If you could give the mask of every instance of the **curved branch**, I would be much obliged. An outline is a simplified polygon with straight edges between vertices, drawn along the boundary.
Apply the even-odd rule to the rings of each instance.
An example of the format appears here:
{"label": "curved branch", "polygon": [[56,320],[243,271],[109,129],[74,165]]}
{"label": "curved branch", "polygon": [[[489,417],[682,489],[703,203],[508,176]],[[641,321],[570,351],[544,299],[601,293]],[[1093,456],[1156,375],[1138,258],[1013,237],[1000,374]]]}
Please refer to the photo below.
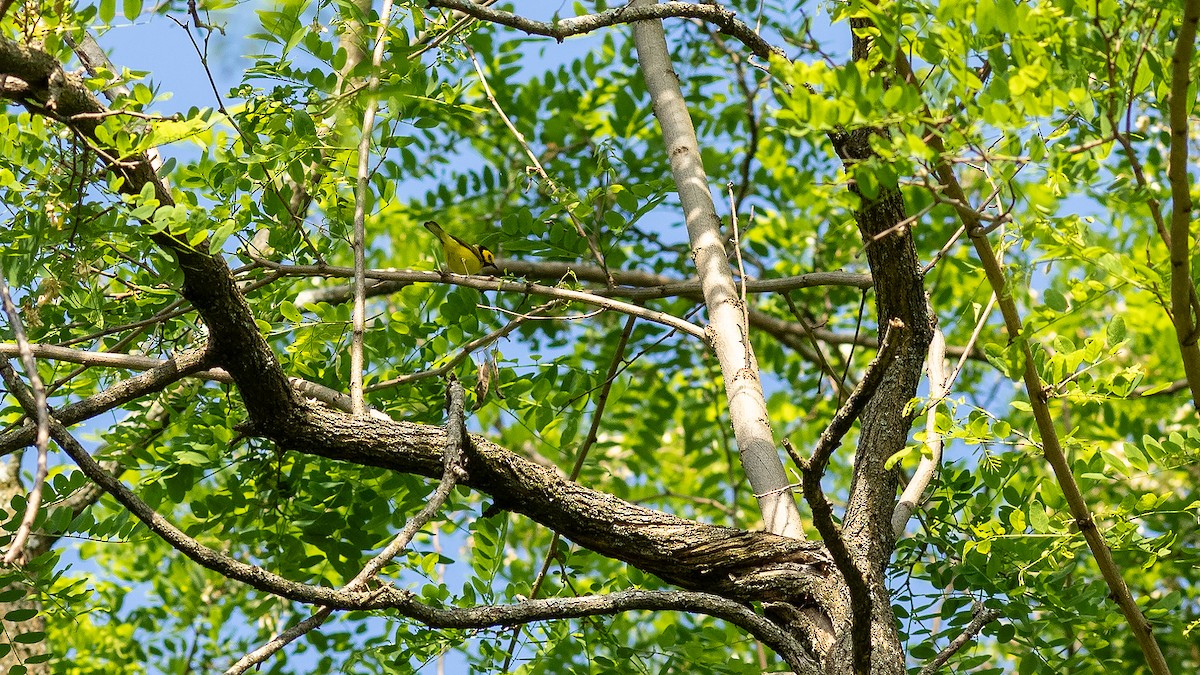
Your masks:
{"label": "curved branch", "polygon": [[[298,412],[296,395],[273,352],[262,335],[230,269],[220,255],[208,252],[208,241],[194,246],[161,230],[154,231],[147,227],[149,240],[175,257],[184,280],[180,292],[200,314],[208,329],[210,350],[215,361],[224,367],[237,383],[250,416],[277,424],[289,424],[291,414]],[[108,112],[77,75],[65,72],[54,56],[0,36],[0,82],[10,77],[20,80],[23,86],[17,100],[32,112],[58,121],[94,145],[99,143],[95,133],[101,119],[95,114]],[[121,193],[139,196],[145,186],[150,186],[159,206],[174,206],[175,202],[169,190],[156,174],[152,162],[144,153],[118,158],[103,153],[108,167],[119,179]]]}
{"label": "curved branch", "polygon": [[429,6],[451,9],[484,21],[504,25],[527,33],[552,37],[561,43],[565,38],[591,32],[604,27],[647,20],[659,20],[669,18],[687,18],[700,19],[718,26],[723,32],[745,44],[754,55],[768,60],[771,55],[786,58],[785,51],[767,42],[748,25],[738,19],[735,13],[715,4],[700,4],[688,2],[668,2],[650,5],[624,5],[596,14],[571,17],[550,22],[535,21],[509,12],[493,9],[465,0],[428,0]]}
{"label": "curved branch", "polygon": [[[330,589],[294,582],[256,566],[239,561],[203,545],[182,532],[134,494],[128,487],[98,464],[54,416],[49,417],[50,435],[78,466],[84,474],[112,496],[168,544],[202,566],[264,592],[300,602],[340,609],[394,609],[431,627],[471,629],[513,625],[552,619],[575,618],[633,610],[678,610],[705,613],[737,624],[778,651],[792,667],[813,673],[815,666],[801,644],[784,630],[738,603],[709,593],[628,591],[602,596],[534,600],[514,605],[447,609],[436,608],[421,603],[415,594],[388,585],[375,590]],[[37,409],[32,396],[5,361],[0,366],[10,390],[29,414]],[[813,548],[810,544],[759,533],[728,530],[741,535],[769,537],[787,545]],[[723,551],[719,556],[731,569],[715,572],[720,575],[730,574],[740,561],[730,562]],[[479,452],[468,452],[468,465],[477,472]],[[343,416],[347,425],[371,421],[367,418]],[[454,464],[442,456],[434,460],[443,463],[443,471],[453,471]],[[709,527],[667,516],[679,524],[702,528]],[[441,455],[447,441],[443,438],[437,454]]]}
{"label": "curved branch", "polygon": [[814,525],[822,535],[834,562],[845,581],[850,597],[854,668],[857,673],[870,673],[872,611],[871,592],[863,571],[856,563],[847,546],[841,530],[834,521],[831,506],[825,497],[820,483],[832,454],[878,388],[901,346],[905,342],[909,331],[901,321],[893,318],[884,334],[879,352],[868,366],[864,376],[822,434],[810,460],[800,463],[803,494],[812,511]]}

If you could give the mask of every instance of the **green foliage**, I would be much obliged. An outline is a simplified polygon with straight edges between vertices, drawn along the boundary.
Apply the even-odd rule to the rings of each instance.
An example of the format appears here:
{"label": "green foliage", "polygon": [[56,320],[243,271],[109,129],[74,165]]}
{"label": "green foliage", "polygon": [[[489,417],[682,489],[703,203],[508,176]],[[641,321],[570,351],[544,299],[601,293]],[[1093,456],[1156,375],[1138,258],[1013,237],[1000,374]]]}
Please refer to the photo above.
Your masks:
{"label": "green foliage", "polygon": [[[900,1],[806,7],[831,12],[832,28],[766,6],[761,34],[785,46],[791,59],[756,64],[732,37],[685,21],[668,21],[668,39],[721,212],[734,192],[745,275],[760,280],[823,270],[869,271],[854,216],[863,201],[900,189],[926,273],[926,291],[951,346],[975,345],[934,422],[947,447],[947,462],[888,566],[895,613],[914,669],[959,635],[978,603],[1003,614],[950,663],[960,672],[1107,672],[1141,658],[1046,464],[1023,380],[1026,344],[1093,517],[1176,672],[1200,671],[1197,659],[1200,439],[1191,402],[1171,384],[1183,374],[1168,311],[1170,264],[1150,213],[1169,202],[1164,111],[1178,9],[1151,2]],[[688,279],[696,274],[662,139],[626,28],[605,29],[562,45],[479,23],[449,35],[450,17],[421,3],[399,3],[379,72],[352,56],[352,33],[374,34],[379,19],[346,2],[264,4],[252,19],[226,3],[205,5],[213,42],[246,47],[246,70],[209,108],[173,111],[164,93],[186,85],[123,70],[88,80],[97,92],[112,75],[130,86],[85,144],[58,123],[12,104],[0,116],[0,197],[9,219],[0,232],[1,260],[33,342],[164,358],[204,344],[207,332],[180,297],[178,261],[152,244],[152,232],[169,232],[235,267],[253,313],[287,374],[341,391],[349,380],[350,304],[316,296],[310,279],[277,274],[253,261],[250,240],[264,230],[269,259],[302,265],[350,266],[357,148],[370,75],[380,77],[369,177],[367,266],[434,270],[433,245],[419,224],[429,217],[513,260],[592,262],[574,220],[598,240],[610,268]],[[761,525],[729,428],[724,383],[704,344],[640,320],[618,354],[625,318],[572,304],[549,320],[531,321],[450,369],[471,391],[472,429],[516,453],[569,472],[586,440],[610,364],[621,364],[578,482],[624,499],[701,521],[746,528]],[[344,585],[429,499],[430,480],[288,452],[243,435],[237,390],[215,382],[186,379],[89,426],[99,459],[113,461],[141,498],[199,542],[300,583]],[[0,599],[36,598],[47,629],[8,636],[43,648],[56,673],[217,672],[312,611],[221,578],[176,553],[108,497],[77,514],[57,505],[87,482],[69,465],[54,468],[36,529],[58,545],[0,580]],[[461,348],[538,305],[536,298],[437,284],[412,284],[370,300],[365,348],[369,405],[407,423],[443,424],[440,379],[392,380],[445,365]],[[710,617],[663,612],[538,623],[518,629],[512,670],[523,673],[762,673],[759,648],[743,631]],[[874,296],[850,287],[792,290],[797,317],[778,293],[750,297],[751,308],[773,322],[802,322],[834,336],[815,347],[801,331],[751,331],[775,429],[801,449],[813,445],[840,402],[813,349],[852,386],[873,354]],[[440,516],[380,578],[445,608],[516,602],[531,595],[552,535],[523,517],[488,511],[488,498],[460,489]],[[263,673],[406,672],[446,659],[477,672],[502,672],[513,630],[437,630],[382,612],[342,614],[262,666]],[[935,186],[929,133],[939,136],[972,204],[986,215],[1024,326],[1011,336],[988,304],[992,294],[949,201]],[[37,26],[13,9],[0,25],[4,37],[34,40],[68,63],[65,37],[147,19],[143,1],[48,8]],[[668,586],[633,568],[559,540],[538,598]],[[152,191],[121,195],[122,179],[98,163],[100,146],[121,157],[159,147],[176,206],[164,208]],[[128,378],[126,370],[41,361],[56,409]],[[830,133],[872,127],[875,158],[843,167]],[[871,17],[872,58],[854,63],[846,52],[850,19]],[[839,501],[850,484],[852,433],[832,465],[826,488]],[[496,101],[551,178],[545,181],[486,96],[471,59],[477,58]],[[893,465],[910,474],[933,438],[920,424]],[[705,321],[695,297],[647,300],[648,308]],[[14,532],[25,504],[20,494],[5,511],[4,536]],[[915,82],[894,78],[889,63],[911,61]],[[731,2],[742,18],[758,16],[759,3]],[[7,426],[22,417],[8,397],[0,414]],[[5,621],[28,622],[32,610],[14,609]],[[447,37],[436,50],[420,51],[428,36]],[[584,286],[571,274],[550,284]],[[155,11],[184,14],[178,1]]]}

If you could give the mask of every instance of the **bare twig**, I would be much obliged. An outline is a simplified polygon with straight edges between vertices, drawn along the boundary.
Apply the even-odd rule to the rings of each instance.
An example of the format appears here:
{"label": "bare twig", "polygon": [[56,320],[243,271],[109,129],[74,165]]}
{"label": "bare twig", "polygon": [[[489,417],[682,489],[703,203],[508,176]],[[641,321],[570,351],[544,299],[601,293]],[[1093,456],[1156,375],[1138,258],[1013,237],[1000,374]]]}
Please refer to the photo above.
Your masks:
{"label": "bare twig", "polygon": [[[418,531],[442,508],[463,472],[462,459],[463,447],[467,440],[464,422],[464,394],[461,384],[451,376],[447,392],[448,418],[444,463],[445,469],[439,484],[424,506],[401,530],[387,547],[366,564],[354,578],[342,587],[341,591],[352,592],[364,588],[369,581],[375,578],[381,569],[407,547]],[[240,675],[251,667],[264,661],[292,641],[321,625],[332,614],[333,608],[323,607],[307,619],[288,629],[257,649],[247,654],[225,671],[225,675]]]}
{"label": "bare twig", "polygon": [[[639,317],[677,329],[694,337],[707,340],[706,332],[697,325],[669,314],[585,292],[530,283],[491,279],[475,275],[442,274],[434,272],[372,270],[367,273],[367,278],[422,283],[445,283],[485,290],[538,295],[575,301]],[[353,270],[344,267],[324,266],[281,265],[264,260],[267,266],[287,276],[344,277],[353,274]]]}
{"label": "bare twig", "polygon": [[819,343],[815,332],[807,323],[789,294],[784,291],[781,295],[795,318],[795,323],[802,331],[805,336],[809,339],[813,346],[813,352],[817,358],[817,363],[821,370],[830,380],[838,394],[839,404],[846,399],[849,393],[846,389],[844,382],[831,367]]}
{"label": "bare twig", "polygon": [[[702,298],[702,287],[699,279],[682,280],[665,275],[635,270],[610,270],[618,287],[590,289],[595,295],[643,300],[680,296]],[[864,289],[872,287],[871,275],[837,271],[811,273],[773,279],[746,280],[745,286],[748,293],[784,292],[804,288],[828,286],[843,286]],[[563,279],[574,279],[581,282],[606,283],[604,272],[597,266],[558,262],[532,262],[498,258],[496,265],[507,274],[532,279],[556,282]],[[324,302],[337,305],[352,298],[352,286],[344,285],[301,291],[295,298],[295,305]],[[409,278],[402,271],[390,271],[389,281],[374,283],[366,290],[370,297],[395,293],[410,283],[427,280],[427,272],[411,271]],[[374,270],[368,270],[367,278],[374,278]]]}
{"label": "bare twig", "polygon": [[[17,308],[12,300],[6,278],[0,270],[0,301],[18,345],[21,360],[33,392],[33,410],[29,412],[36,420],[37,469],[33,484],[28,492],[26,509],[10,547],[3,557],[3,564],[10,565],[23,559],[24,548],[41,505],[41,497],[48,469],[49,413],[46,391],[37,369],[37,365],[33,355]],[[0,365],[5,369],[5,380],[9,382],[10,390],[14,386],[10,381],[16,381],[16,374],[5,358]]]}
{"label": "bare twig", "polygon": [[453,9],[482,20],[508,26],[527,33],[551,37],[561,42],[567,37],[587,33],[604,27],[653,19],[676,18],[693,18],[705,20],[720,27],[721,31],[742,42],[758,57],[768,59],[772,54],[787,58],[782,49],[773,46],[757,34],[755,30],[738,19],[734,13],[716,4],[701,4],[686,2],[668,2],[650,5],[624,5],[596,14],[559,19],[551,23],[536,21],[508,12],[490,9],[465,0],[429,0],[429,5]]}
{"label": "bare twig", "polygon": [[[598,431],[612,386],[617,376],[624,357],[624,353],[637,318],[631,316],[627,320],[617,345],[603,384],[597,397],[588,433],[583,444],[579,449],[569,477],[572,481],[577,480],[591,447],[598,441]],[[560,534],[555,532],[547,549],[546,555],[531,587],[530,598],[536,598],[552,563],[554,550],[561,538]],[[508,647],[502,671],[508,672],[520,633],[519,629],[513,631]]]}
{"label": "bare twig", "polygon": [[384,0],[380,15],[378,31],[372,57],[372,69],[367,85],[367,101],[364,112],[358,151],[357,180],[353,220],[354,298],[352,321],[350,392],[353,415],[363,415],[366,409],[363,389],[366,287],[365,264],[365,229],[366,207],[369,196],[370,160],[371,137],[378,105],[378,100],[375,95],[379,85],[379,74],[386,45],[386,38],[393,1]]}
{"label": "bare twig", "polygon": [[536,307],[524,314],[517,315],[504,326],[486,335],[471,341],[462,346],[455,355],[441,366],[418,372],[406,374],[370,385],[365,388],[368,393],[433,377],[440,377],[451,371],[474,351],[505,337],[525,322],[562,304],[562,301],[555,300]]}
{"label": "bare twig", "polygon": [[925,443],[929,450],[929,456],[922,458],[911,480],[902,493],[893,513],[892,520],[893,530],[897,538],[902,537],[908,521],[940,466],[943,449],[943,438],[936,430],[936,413],[939,405],[948,393],[949,381],[946,374],[945,353],[946,349],[945,336],[940,328],[935,328],[927,356],[927,369],[929,384],[929,401],[926,417]]}
{"label": "bare twig", "polygon": [[[158,390],[179,379],[190,376],[225,383],[232,383],[233,379],[227,371],[220,369],[204,370],[210,359],[203,349],[186,352],[172,359],[164,360],[134,355],[98,353],[34,344],[29,346],[36,357],[100,366],[150,371],[123,381],[102,392],[64,407],[55,417],[64,424],[73,424],[89,419],[137,398]],[[348,395],[325,386],[292,376],[288,382],[298,394],[317,400],[343,412],[352,411]],[[0,456],[33,442],[36,427],[28,425],[0,435]],[[16,353],[17,345],[0,344],[0,354]],[[368,414],[377,419],[391,419],[381,412],[371,408]]]}

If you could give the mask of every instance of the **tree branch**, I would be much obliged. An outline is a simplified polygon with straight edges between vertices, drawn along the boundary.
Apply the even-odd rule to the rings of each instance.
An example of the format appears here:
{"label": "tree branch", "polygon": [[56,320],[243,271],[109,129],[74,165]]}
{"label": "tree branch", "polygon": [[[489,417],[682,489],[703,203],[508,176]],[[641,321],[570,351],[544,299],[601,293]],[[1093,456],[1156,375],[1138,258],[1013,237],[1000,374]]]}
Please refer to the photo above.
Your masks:
{"label": "tree branch", "polygon": [[[157,391],[178,380],[189,376],[231,384],[234,379],[223,369],[204,370],[212,359],[206,349],[191,350],[167,361],[136,355],[101,353],[34,344],[31,348],[35,356],[90,365],[101,365],[136,370],[144,369],[150,371],[118,383],[104,391],[58,410],[55,417],[64,424],[76,424],[148,394]],[[297,394],[312,398],[343,412],[351,412],[350,398],[346,394],[307,380],[291,377],[289,382]],[[35,426],[28,423],[21,427],[0,435],[0,457],[34,442]],[[0,344],[0,355],[15,352],[17,345]],[[371,409],[370,414],[373,418],[391,419],[379,411]]]}
{"label": "tree branch", "polygon": [[771,55],[787,58],[782,49],[772,46],[750,27],[738,19],[734,13],[716,4],[699,4],[687,2],[668,2],[651,5],[623,5],[600,13],[559,19],[551,23],[536,21],[511,13],[475,4],[467,0],[428,0],[429,6],[452,9],[478,19],[511,27],[526,33],[551,37],[561,42],[567,37],[588,33],[604,27],[647,20],[659,20],[667,18],[690,18],[699,19],[715,24],[725,33],[745,44],[754,55],[768,60]]}
{"label": "tree branch", "polygon": [[927,357],[927,369],[929,386],[928,407],[926,418],[925,443],[931,452],[927,458],[923,456],[911,480],[905,488],[895,508],[892,519],[893,531],[898,540],[903,535],[908,521],[940,466],[943,449],[943,438],[936,430],[936,414],[938,407],[948,393],[949,381],[946,371],[945,356],[946,349],[944,333],[938,328],[934,332]]}
{"label": "tree branch", "polygon": [[964,629],[962,633],[932,659],[920,670],[919,675],[935,675],[948,660],[964,646],[988,624],[1001,616],[1001,611],[993,609],[984,609],[981,604],[976,609],[973,617]]}
{"label": "tree branch", "polygon": [[[208,329],[210,349],[214,359],[226,369],[238,384],[250,415],[270,423],[285,425],[292,421],[289,416],[299,410],[293,389],[264,337],[259,333],[253,316],[230,270],[220,255],[208,252],[207,240],[194,246],[160,229],[147,235],[157,246],[172,253],[184,278],[181,293],[201,315]],[[19,101],[33,112],[57,120],[94,145],[99,142],[94,133],[101,120],[91,116],[78,117],[82,113],[108,113],[78,76],[66,72],[55,58],[40,50],[0,37],[0,81],[9,76],[20,79],[27,87]],[[107,157],[107,165],[120,179],[120,189],[125,194],[140,195],[143,187],[151,186],[159,206],[175,206],[172,195],[156,174],[152,163],[144,153],[125,158]]]}
{"label": "tree branch", "polygon": [[1200,409],[1200,331],[1196,324],[1191,302],[1196,291],[1190,268],[1191,248],[1191,225],[1193,206],[1191,195],[1192,186],[1188,171],[1189,115],[1196,99],[1188,94],[1189,86],[1194,86],[1190,71],[1200,16],[1200,0],[1185,0],[1183,16],[1172,57],[1171,82],[1169,109],[1170,140],[1168,175],[1172,198],[1170,258],[1172,318],[1194,407]]}
{"label": "tree branch", "polygon": [[[721,219],[716,213],[695,130],[672,64],[660,20],[634,22],[634,40],[641,69],[662,131],[666,152],[684,213],[692,253],[710,319],[706,332],[723,374],[730,416],[744,471],[754,491],[768,531],[799,539],[804,536],[799,513],[771,431],[759,372],[744,312],[734,283],[720,229]],[[636,0],[624,11],[640,11],[657,6],[647,0]]]}
{"label": "tree branch", "polygon": [[[465,427],[464,393],[461,384],[451,376],[447,390],[448,418],[443,474],[436,489],[419,512],[411,518],[388,546],[364,566],[354,578],[342,587],[342,591],[354,591],[364,587],[370,580],[375,578],[383,567],[408,546],[414,536],[445,504],[459,478],[466,474],[461,462],[464,443],[468,442]],[[225,675],[240,675],[253,666],[264,661],[288,643],[320,625],[334,611],[328,607],[324,607],[303,622],[290,628],[258,649],[249,653],[226,670]]]}
{"label": "tree branch", "polygon": [[[1051,467],[1067,502],[1072,516],[1091,550],[1104,579],[1143,651],[1151,671],[1157,675],[1166,675],[1169,670],[1149,623],[1139,609],[1115,562],[1103,536],[1099,531],[1076,481],[1061,445],[1028,339],[1022,336],[1023,324],[1002,267],[987,237],[987,232],[976,211],[968,206],[968,199],[953,170],[941,134],[929,132],[923,136],[937,158],[934,172],[968,233],[1000,309],[1011,342],[1019,344],[1025,361],[1023,379],[1041,440],[1043,453]],[[893,62],[897,76],[923,96],[918,81],[901,51]],[[927,105],[922,103],[925,119],[934,119]]]}
{"label": "tree branch", "polygon": [[[15,533],[12,543],[3,557],[3,563],[9,566],[24,559],[23,551],[41,505],[41,496],[48,470],[49,412],[46,389],[40,377],[18,310],[12,300],[5,275],[0,270],[0,302],[17,343],[21,361],[28,377],[33,394],[32,405],[26,407],[28,414],[36,420],[35,440],[37,452],[37,470],[28,495],[25,513]],[[4,372],[4,378],[10,388],[21,383],[18,377],[5,358],[0,364]]]}
{"label": "tree branch", "polygon": [[[700,279],[679,280],[668,276],[635,270],[610,270],[618,287],[588,289],[592,294],[604,297],[622,297],[637,301],[678,296],[703,298]],[[561,262],[533,262],[510,259],[497,259],[496,264],[505,274],[542,281],[557,282],[565,280],[604,283],[603,270],[596,266]],[[870,275],[838,271],[812,273],[773,279],[745,280],[747,293],[785,292],[796,289],[829,286],[843,286],[862,289],[871,287],[872,281]],[[388,270],[386,280],[381,280],[367,287],[368,296],[388,295],[414,283],[425,281],[430,273],[422,271]],[[348,284],[305,290],[296,295],[295,304],[299,306],[312,302],[344,303],[352,297],[352,287]],[[374,276],[375,270],[368,270],[367,278],[384,279]]]}
{"label": "tree branch", "polygon": [[[366,278],[401,281],[405,283],[445,283],[485,290],[537,295],[575,301],[641,318],[670,327],[701,339],[708,339],[705,330],[690,322],[666,313],[656,311],[587,292],[547,286],[526,282],[499,280],[477,275],[461,275],[432,272],[369,270]],[[269,261],[261,260],[262,264],[287,276],[327,277],[343,277],[353,273],[353,269],[335,266],[282,265]]]}
{"label": "tree branch", "polygon": [[871,592],[863,572],[849,551],[841,530],[834,521],[831,506],[823,492],[821,481],[832,454],[878,388],[901,346],[906,342],[908,330],[900,320],[892,319],[884,335],[879,353],[867,367],[865,374],[822,434],[810,459],[799,463],[802,475],[802,489],[813,515],[813,521],[848,587],[852,612],[851,627],[855,673],[870,673],[872,611]]}
{"label": "tree branch", "polygon": [[[704,613],[738,625],[773,648],[793,667],[804,672],[814,672],[813,662],[799,642],[780,628],[739,603],[706,593],[629,591],[601,596],[534,600],[514,605],[447,609],[436,608],[421,603],[415,594],[388,585],[372,591],[341,590],[310,586],[288,580],[256,566],[243,563],[207,547],[189,537],[139,499],[132,491],[98,464],[58,420],[51,416],[49,422],[51,435],[87,476],[112,496],[150,529],[174,548],[205,568],[264,592],[300,602],[347,610],[392,609],[432,627],[465,629],[515,625],[537,621],[590,616],[633,610],[674,610]],[[30,415],[35,405],[32,395],[7,364],[2,367],[11,391]],[[371,423],[366,417],[347,417],[349,423]],[[802,542],[774,537],[795,546],[805,546]]]}

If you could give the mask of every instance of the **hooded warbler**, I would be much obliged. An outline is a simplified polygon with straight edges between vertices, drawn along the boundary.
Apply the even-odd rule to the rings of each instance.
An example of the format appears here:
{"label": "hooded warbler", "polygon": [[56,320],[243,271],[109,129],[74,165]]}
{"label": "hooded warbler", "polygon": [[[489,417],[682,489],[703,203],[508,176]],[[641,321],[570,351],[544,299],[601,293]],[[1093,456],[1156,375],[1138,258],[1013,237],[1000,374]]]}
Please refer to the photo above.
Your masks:
{"label": "hooded warbler", "polygon": [[478,245],[469,243],[458,237],[447,232],[434,221],[427,221],[423,225],[440,240],[447,263],[449,271],[456,274],[476,274],[486,267],[498,271],[494,263],[494,255],[488,248]]}

